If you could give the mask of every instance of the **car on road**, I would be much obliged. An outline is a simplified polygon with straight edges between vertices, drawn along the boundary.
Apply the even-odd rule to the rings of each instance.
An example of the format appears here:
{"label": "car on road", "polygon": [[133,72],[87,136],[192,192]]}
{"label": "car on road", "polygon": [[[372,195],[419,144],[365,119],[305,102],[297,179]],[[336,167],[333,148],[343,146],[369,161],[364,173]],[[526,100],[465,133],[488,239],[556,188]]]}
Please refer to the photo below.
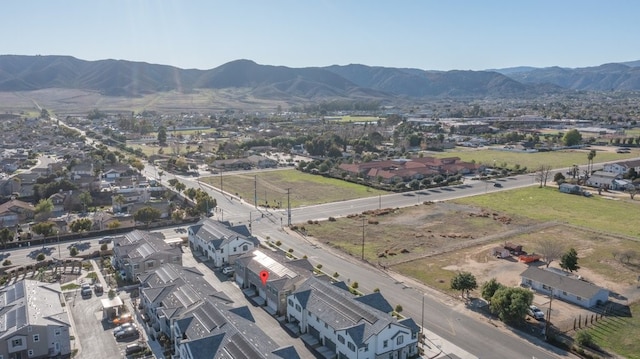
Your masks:
{"label": "car on road", "polygon": [[131,327],[124,329],[114,334],[116,340],[123,340],[133,338],[137,338],[139,335],[138,329],[134,327]]}
{"label": "car on road", "polygon": [[544,312],[534,305],[531,305],[528,310],[528,313],[529,315],[537,320],[543,320],[544,318]]}
{"label": "car on road", "polygon": [[496,182],[492,185],[495,187],[496,187],[500,188],[503,187],[501,183]]}
{"label": "car on road", "polygon": [[114,237],[110,236],[106,236],[102,238],[97,242],[100,244],[106,244],[111,243]]}
{"label": "car on road", "polygon": [[226,267],[222,269],[222,273],[226,275],[230,275],[234,273],[234,271],[235,271],[233,267]]}

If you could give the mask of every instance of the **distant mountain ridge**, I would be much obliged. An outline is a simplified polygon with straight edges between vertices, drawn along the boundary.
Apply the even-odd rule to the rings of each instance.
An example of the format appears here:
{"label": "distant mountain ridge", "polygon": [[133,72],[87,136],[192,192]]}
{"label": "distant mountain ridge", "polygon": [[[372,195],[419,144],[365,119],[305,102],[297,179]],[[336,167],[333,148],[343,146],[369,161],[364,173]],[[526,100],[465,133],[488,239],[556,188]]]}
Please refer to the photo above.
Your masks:
{"label": "distant mountain ridge", "polygon": [[154,93],[172,91],[188,92],[197,89],[224,89],[235,88],[250,89],[250,93],[257,98],[292,101],[296,99],[309,100],[348,99],[393,101],[399,99],[503,97],[526,97],[572,90],[601,91],[640,91],[640,61],[573,69],[555,67],[547,68],[522,67],[482,71],[428,71],[410,68],[394,68],[360,65],[296,68],[280,66],[260,65],[250,60],[236,60],[209,70],[183,69],[171,66],[119,60],[84,61],[70,56],[38,56],[0,55],[0,92],[31,91],[50,88],[78,89],[95,91],[108,96],[134,97]]}

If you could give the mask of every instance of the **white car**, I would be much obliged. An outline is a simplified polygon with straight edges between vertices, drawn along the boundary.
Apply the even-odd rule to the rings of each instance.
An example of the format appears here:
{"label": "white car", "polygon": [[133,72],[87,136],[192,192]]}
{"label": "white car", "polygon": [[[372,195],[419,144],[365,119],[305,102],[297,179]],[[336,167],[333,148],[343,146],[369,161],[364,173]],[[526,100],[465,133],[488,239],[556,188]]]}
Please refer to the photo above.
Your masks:
{"label": "white car", "polygon": [[537,320],[543,320],[545,316],[544,313],[544,312],[534,305],[531,305],[529,308],[528,313],[529,315]]}
{"label": "white car", "polygon": [[230,275],[234,273],[234,271],[235,271],[233,267],[226,267],[222,269],[222,273],[226,275]]}

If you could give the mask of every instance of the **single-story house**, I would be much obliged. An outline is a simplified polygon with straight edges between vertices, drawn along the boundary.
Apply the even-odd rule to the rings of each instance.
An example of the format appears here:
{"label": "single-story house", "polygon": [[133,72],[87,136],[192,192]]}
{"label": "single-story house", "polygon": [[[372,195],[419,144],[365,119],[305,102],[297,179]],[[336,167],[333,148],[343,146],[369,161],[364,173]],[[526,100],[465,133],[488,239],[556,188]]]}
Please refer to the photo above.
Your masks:
{"label": "single-story house", "polygon": [[613,181],[621,178],[621,175],[612,172],[596,171],[587,179],[586,184],[587,185],[592,187],[609,189],[613,187]]}
{"label": "single-story house", "polygon": [[530,267],[520,274],[522,285],[529,287],[535,290],[587,308],[607,302],[609,295],[609,290],[576,278],[573,274],[562,272],[558,270],[541,269],[536,267]]}

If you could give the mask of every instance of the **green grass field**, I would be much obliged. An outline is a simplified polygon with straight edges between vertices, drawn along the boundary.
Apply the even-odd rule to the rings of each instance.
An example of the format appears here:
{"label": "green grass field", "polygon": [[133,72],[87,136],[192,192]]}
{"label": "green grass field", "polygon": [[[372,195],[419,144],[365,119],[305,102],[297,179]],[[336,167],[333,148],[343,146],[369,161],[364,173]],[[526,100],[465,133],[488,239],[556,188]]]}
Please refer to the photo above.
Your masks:
{"label": "green grass field", "polygon": [[339,119],[337,119],[331,118],[330,121],[341,122],[376,122],[382,119],[378,118],[380,117],[370,116],[343,116]]}
{"label": "green grass field", "polygon": [[[237,195],[250,203],[254,203],[254,194],[257,194],[257,203],[262,206],[267,204],[271,207],[287,208],[287,188],[290,188],[290,201],[292,207],[333,202],[386,194],[388,192],[372,189],[365,186],[317,175],[313,175],[291,169],[292,170],[282,170],[242,174],[222,174],[222,186],[224,191]],[[201,179],[202,181],[220,188],[220,176],[214,176]]]}
{"label": "green grass field", "polygon": [[594,341],[598,346],[612,350],[617,354],[630,359],[640,359],[639,344],[638,344],[640,336],[640,322],[637,318],[640,313],[640,302],[636,302],[630,305],[631,317],[616,317],[608,318],[600,322],[594,327],[588,330]]}
{"label": "green grass field", "polygon": [[541,188],[534,186],[522,189],[496,192],[490,194],[459,199],[454,202],[477,206],[497,211],[516,214],[538,220],[563,222],[591,229],[640,237],[640,228],[636,225],[640,220],[640,201],[637,197],[634,201],[627,199],[612,200],[596,195],[590,198],[560,193],[556,187]]}
{"label": "green grass field", "polygon": [[[465,161],[469,162],[473,161],[490,166],[496,165],[502,167],[512,168],[517,164],[532,171],[542,165],[549,165],[553,168],[563,168],[572,166],[573,164],[586,165],[587,161],[588,150],[572,150],[548,152],[528,153],[522,153],[482,149],[482,150],[459,148],[453,150],[434,153],[428,155],[440,158],[447,157],[458,157]],[[629,158],[640,157],[640,150],[634,148],[631,153],[625,154],[620,154],[612,152],[597,151],[594,161],[596,163],[618,160]]]}

